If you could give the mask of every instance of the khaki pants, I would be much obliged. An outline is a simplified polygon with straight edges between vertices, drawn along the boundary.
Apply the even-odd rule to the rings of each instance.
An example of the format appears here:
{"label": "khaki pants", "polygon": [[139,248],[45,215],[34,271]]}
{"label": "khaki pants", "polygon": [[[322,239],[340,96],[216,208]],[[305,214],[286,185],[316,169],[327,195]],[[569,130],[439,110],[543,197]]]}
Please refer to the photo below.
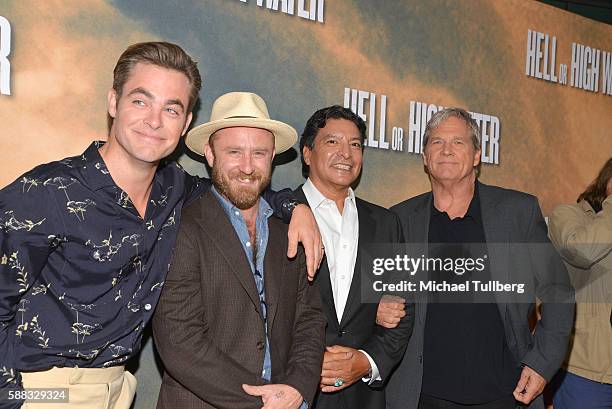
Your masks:
{"label": "khaki pants", "polygon": [[33,372],[21,372],[24,389],[37,388],[68,388],[69,403],[44,403],[33,401],[26,401],[21,409],[129,409],[135,394],[137,382],[135,377],[121,367],[97,368],[59,368],[55,367],[47,371]]}

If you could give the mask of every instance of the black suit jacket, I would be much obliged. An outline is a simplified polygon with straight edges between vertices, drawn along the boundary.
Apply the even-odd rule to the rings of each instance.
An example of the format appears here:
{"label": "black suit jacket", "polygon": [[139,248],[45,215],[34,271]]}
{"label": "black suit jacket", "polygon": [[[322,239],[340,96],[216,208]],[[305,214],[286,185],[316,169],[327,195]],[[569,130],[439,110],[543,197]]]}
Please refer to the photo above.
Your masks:
{"label": "black suit jacket", "polygon": [[[411,335],[414,321],[414,304],[407,303],[407,314],[396,329],[386,329],[375,324],[378,303],[361,303],[361,295],[362,273],[362,259],[365,247],[374,243],[402,243],[402,230],[397,216],[388,210],[360,199],[355,198],[359,221],[359,234],[357,258],[348,298],[341,322],[337,320],[327,260],[323,260],[315,279],[315,284],[319,288],[327,323],[325,338],[326,346],[341,345],[366,351],[372,358],[378,367],[382,380],[369,386],[360,380],[342,391],[334,393],[319,393],[315,401],[315,409],[381,409],[385,407],[385,394],[384,385],[401,359]],[[301,187],[295,191],[297,199],[305,203],[308,203]]]}
{"label": "black suit jacket", "polygon": [[[503,323],[508,346],[517,361],[529,366],[548,380],[555,374],[565,357],[574,316],[574,293],[565,267],[547,237],[547,227],[536,198],[526,193],[486,185],[477,181],[481,207],[483,226],[489,254],[492,279],[508,283],[518,269],[524,275],[535,278],[535,295],[543,302],[541,318],[533,334],[528,322],[535,306],[535,298],[531,303],[500,300],[497,303]],[[423,347],[425,322],[427,307],[426,302],[418,302],[416,306],[416,318],[413,335],[400,366],[388,386],[387,409],[418,409],[423,370]],[[400,218],[407,243],[428,243],[430,213],[433,196],[431,191],[407,200],[391,208]],[[512,243],[536,243],[542,251],[535,257],[512,254]],[[541,395],[528,408],[544,408]]]}
{"label": "black suit jacket", "polygon": [[[166,367],[157,408],[188,409],[222,408],[231,409],[249,409],[262,407],[261,398],[247,395],[242,388],[242,384],[260,385],[264,383],[261,377],[264,358],[265,332],[258,293],[249,263],[237,235],[221,205],[210,191],[184,209],[172,262],[153,321],[155,344]],[[269,238],[264,262],[265,290],[268,313],[267,318],[272,368],[272,383],[288,384],[297,389],[307,401],[311,403],[318,386],[324,347],[324,318],[317,289],[307,281],[304,255],[301,251],[296,260],[286,259],[287,226],[275,218],[269,218]]]}

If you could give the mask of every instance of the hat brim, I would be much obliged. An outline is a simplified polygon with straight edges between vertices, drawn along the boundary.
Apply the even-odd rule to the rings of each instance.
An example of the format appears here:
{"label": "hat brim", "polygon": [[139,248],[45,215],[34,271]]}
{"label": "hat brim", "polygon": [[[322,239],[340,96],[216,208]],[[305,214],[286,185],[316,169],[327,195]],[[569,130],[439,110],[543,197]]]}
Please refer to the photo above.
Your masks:
{"label": "hat brim", "polygon": [[278,154],[290,149],[297,141],[297,131],[292,127],[282,122],[274,120],[261,118],[238,117],[234,118],[221,119],[203,124],[196,127],[189,131],[186,137],[185,142],[188,148],[195,153],[204,157],[204,147],[208,142],[211,135],[221,129],[232,127],[248,127],[265,129],[272,132],[275,138],[275,152]]}

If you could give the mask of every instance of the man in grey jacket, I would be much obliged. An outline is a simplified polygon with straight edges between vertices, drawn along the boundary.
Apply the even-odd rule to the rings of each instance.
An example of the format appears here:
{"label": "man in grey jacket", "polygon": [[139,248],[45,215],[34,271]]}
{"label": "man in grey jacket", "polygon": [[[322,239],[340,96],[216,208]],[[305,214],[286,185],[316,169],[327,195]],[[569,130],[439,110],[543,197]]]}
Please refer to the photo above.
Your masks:
{"label": "man in grey jacket", "polygon": [[[435,301],[436,295],[426,294],[417,306],[414,331],[403,360],[387,387],[387,409],[462,408],[514,408],[523,404],[533,408],[544,408],[540,393],[561,364],[566,352],[574,314],[574,294],[564,266],[548,241],[546,225],[535,197],[524,193],[482,184],[477,180],[481,151],[480,131],[477,124],[464,109],[452,108],[435,113],[427,125],[423,141],[423,161],[431,182],[432,191],[402,202],[391,209],[400,217],[407,243],[427,244],[441,243],[446,246],[480,247],[488,255],[483,274],[486,279],[502,282],[518,282],[517,274],[533,284],[528,299],[525,293],[519,302],[512,296],[495,294],[479,299],[473,294],[475,302],[452,303]],[[382,303],[377,321],[392,327],[394,311]],[[541,318],[532,332],[528,321],[535,307],[536,297],[542,302]],[[518,247],[526,252],[518,256],[515,252]]]}

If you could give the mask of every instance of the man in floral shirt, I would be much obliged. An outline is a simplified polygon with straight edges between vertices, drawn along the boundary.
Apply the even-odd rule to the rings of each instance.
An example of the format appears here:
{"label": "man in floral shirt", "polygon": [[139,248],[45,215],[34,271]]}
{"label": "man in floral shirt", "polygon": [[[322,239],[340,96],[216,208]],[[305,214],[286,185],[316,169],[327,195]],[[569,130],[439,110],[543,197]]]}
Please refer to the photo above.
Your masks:
{"label": "man in floral shirt", "polygon": [[[97,408],[102,401],[109,408],[130,408],[137,380],[122,367],[125,361],[139,352],[143,329],[151,318],[167,273],[182,206],[209,188],[211,182],[188,175],[177,163],[163,161],[175,148],[191,122],[193,108],[201,86],[201,79],[195,62],[177,45],[158,42],[131,45],[121,56],[115,68],[113,87],[108,94],[108,111],[113,120],[107,143],[93,142],[82,155],[38,166],[0,191],[0,408],[19,408],[27,397],[24,408],[42,407],[37,399],[48,398],[47,402],[66,402],[62,407]],[[297,206],[301,227],[290,227],[289,254],[295,253],[298,240],[304,242],[312,272],[320,258],[321,244],[314,220],[304,206]],[[288,213],[295,205],[291,194],[267,192],[269,201],[277,211]],[[54,395],[40,394],[36,388],[57,388]]]}

